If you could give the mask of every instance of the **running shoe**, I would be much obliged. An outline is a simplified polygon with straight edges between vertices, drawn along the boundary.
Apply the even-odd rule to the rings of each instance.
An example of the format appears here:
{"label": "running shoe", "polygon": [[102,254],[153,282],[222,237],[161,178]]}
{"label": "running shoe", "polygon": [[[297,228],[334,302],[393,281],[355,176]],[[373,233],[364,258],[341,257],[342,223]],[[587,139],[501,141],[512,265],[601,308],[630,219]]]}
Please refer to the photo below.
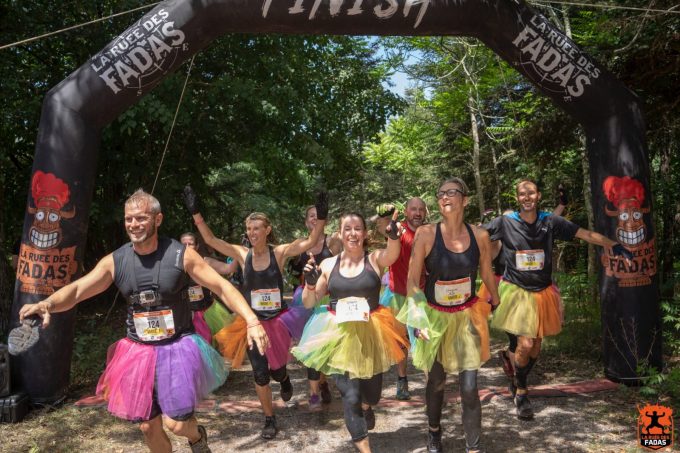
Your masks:
{"label": "running shoe", "polygon": [[375,419],[375,414],[372,408],[373,407],[370,407],[362,412],[364,412],[364,417],[366,422],[367,430],[373,430],[375,427],[376,420]]}
{"label": "running shoe", "polygon": [[397,400],[404,401],[410,400],[411,396],[408,387],[408,380],[404,379],[398,379],[397,383],[396,398]]}
{"label": "running shoe", "polygon": [[289,401],[292,397],[293,393],[293,387],[289,376],[287,376],[285,380],[281,381],[280,386],[280,395],[283,401],[285,402]]}
{"label": "running shoe", "polygon": [[268,440],[273,439],[276,435],[278,431],[276,424],[276,420],[275,416],[265,416],[265,424],[263,428],[261,433],[261,437]]}
{"label": "running shoe", "polygon": [[323,404],[330,404],[332,400],[332,394],[330,390],[328,382],[324,382],[319,384],[321,400]]}
{"label": "running shoe", "polygon": [[308,405],[310,411],[317,410],[321,409],[321,398],[317,395],[315,394],[310,396],[309,400]]}
{"label": "running shoe", "polygon": [[527,394],[517,394],[514,399],[514,401],[516,408],[517,417],[521,420],[532,420],[534,417],[534,413],[530,402]]}
{"label": "running shoe", "polygon": [[441,441],[442,433],[441,428],[435,432],[428,429],[428,434],[427,453],[439,453],[443,452],[443,449]]}
{"label": "running shoe", "polygon": [[203,425],[198,425],[198,430],[200,435],[200,439],[194,443],[189,443],[192,453],[211,453],[210,449],[207,442],[207,434],[205,429]]}

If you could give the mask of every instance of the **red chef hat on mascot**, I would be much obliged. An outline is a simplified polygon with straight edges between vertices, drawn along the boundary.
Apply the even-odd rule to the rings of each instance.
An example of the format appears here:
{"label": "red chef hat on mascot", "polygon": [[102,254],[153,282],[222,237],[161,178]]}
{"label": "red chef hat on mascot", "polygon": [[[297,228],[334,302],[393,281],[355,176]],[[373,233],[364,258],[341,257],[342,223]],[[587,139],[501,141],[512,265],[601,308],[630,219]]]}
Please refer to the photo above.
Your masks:
{"label": "red chef hat on mascot", "polygon": [[34,175],[32,181],[32,194],[36,208],[49,208],[59,211],[68,203],[70,196],[70,191],[68,185],[51,173],[45,173],[41,171],[37,171]]}

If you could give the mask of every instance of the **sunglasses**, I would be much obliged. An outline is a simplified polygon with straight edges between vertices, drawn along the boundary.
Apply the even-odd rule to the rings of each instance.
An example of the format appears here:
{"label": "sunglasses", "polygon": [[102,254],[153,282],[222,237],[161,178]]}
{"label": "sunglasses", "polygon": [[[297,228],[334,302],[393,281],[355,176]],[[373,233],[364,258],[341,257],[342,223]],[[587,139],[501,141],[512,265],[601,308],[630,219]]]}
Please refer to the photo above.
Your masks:
{"label": "sunglasses", "polygon": [[460,196],[465,196],[465,194],[462,190],[454,188],[444,191],[440,191],[436,193],[436,195],[437,199],[441,199],[445,196],[449,197],[450,198],[454,197],[458,194],[462,195]]}

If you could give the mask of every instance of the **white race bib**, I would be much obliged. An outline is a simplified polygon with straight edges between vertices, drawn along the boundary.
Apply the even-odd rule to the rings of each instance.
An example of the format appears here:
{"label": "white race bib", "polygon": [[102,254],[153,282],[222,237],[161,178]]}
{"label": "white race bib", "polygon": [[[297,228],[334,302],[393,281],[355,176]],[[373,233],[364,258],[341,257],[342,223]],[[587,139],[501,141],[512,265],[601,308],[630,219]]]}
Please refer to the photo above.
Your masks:
{"label": "white race bib", "polygon": [[516,266],[518,270],[523,271],[531,271],[542,270],[544,266],[545,260],[545,254],[544,250],[520,250],[516,252]]}
{"label": "white race bib", "polygon": [[338,324],[348,322],[368,322],[370,317],[370,310],[368,302],[365,298],[357,297],[345,297],[347,298],[342,298],[337,301],[335,312],[336,312],[336,321]]}
{"label": "white race bib", "polygon": [[281,309],[281,295],[279,289],[260,289],[251,291],[251,306],[254,310],[261,311],[272,311]]}
{"label": "white race bib", "polygon": [[140,340],[145,341],[157,341],[172,337],[175,333],[174,320],[172,310],[163,310],[151,312],[134,313],[133,317],[136,333]]}
{"label": "white race bib", "polygon": [[192,286],[188,288],[188,294],[190,302],[196,302],[200,301],[204,298],[204,294],[202,290],[202,287],[197,285],[198,286]]}
{"label": "white race bib", "polygon": [[451,281],[437,281],[435,284],[435,299],[438,304],[445,306],[455,306],[465,303],[471,295],[471,279],[468,277],[463,278]]}

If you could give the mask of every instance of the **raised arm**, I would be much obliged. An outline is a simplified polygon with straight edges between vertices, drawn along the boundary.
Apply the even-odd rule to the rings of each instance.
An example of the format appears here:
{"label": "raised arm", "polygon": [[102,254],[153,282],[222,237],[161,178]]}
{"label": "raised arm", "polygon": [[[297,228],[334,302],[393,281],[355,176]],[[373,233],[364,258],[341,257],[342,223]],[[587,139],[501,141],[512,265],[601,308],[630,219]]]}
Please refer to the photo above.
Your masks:
{"label": "raised arm", "polygon": [[266,334],[257,317],[239,291],[223,278],[211,267],[203,260],[197,252],[187,247],[184,254],[184,268],[189,275],[196,283],[209,289],[223,301],[227,307],[240,316],[246,321],[248,327],[247,331],[249,348],[254,342],[258,345],[258,350],[263,351],[267,350],[268,340]]}
{"label": "raised arm", "polygon": [[109,254],[97,263],[94,269],[84,276],[60,289],[39,303],[33,304],[27,304],[21,307],[19,314],[20,320],[32,315],[38,315],[43,318],[43,327],[47,327],[50,322],[50,313],[55,313],[67,311],[79,303],[105,291],[113,282],[114,276],[114,266],[113,255]]}
{"label": "raised arm", "polygon": [[386,228],[386,235],[388,239],[387,248],[377,250],[372,253],[379,268],[381,269],[390,265],[397,261],[399,257],[401,249],[401,242],[400,238],[402,229],[400,224],[396,222],[399,212],[395,210],[392,215],[391,221]]}
{"label": "raised arm", "polygon": [[310,255],[310,258],[304,269],[305,285],[302,296],[303,305],[309,309],[314,307],[328,292],[328,275],[336,259],[340,259],[339,256],[325,259],[320,266],[317,265],[313,255]]}
{"label": "raised arm", "polygon": [[240,263],[238,264],[243,264],[248,250],[239,244],[232,244],[216,237],[203,218],[199,211],[198,204],[198,197],[190,186],[184,187],[183,197],[185,205],[192,216],[201,236],[206,244],[224,255],[232,257]]}
{"label": "raised arm", "polygon": [[237,271],[238,267],[238,260],[233,260],[227,263],[227,262],[210,257],[204,257],[204,261],[219,274],[224,276],[232,274]]}
{"label": "raised arm", "polygon": [[313,229],[308,237],[299,239],[291,243],[281,245],[276,247],[275,252],[279,261],[279,267],[283,264],[287,258],[302,254],[311,248],[316,244],[323,233],[328,213],[328,198],[327,193],[322,191],[317,196],[317,200],[315,204],[317,215],[317,221]]}

